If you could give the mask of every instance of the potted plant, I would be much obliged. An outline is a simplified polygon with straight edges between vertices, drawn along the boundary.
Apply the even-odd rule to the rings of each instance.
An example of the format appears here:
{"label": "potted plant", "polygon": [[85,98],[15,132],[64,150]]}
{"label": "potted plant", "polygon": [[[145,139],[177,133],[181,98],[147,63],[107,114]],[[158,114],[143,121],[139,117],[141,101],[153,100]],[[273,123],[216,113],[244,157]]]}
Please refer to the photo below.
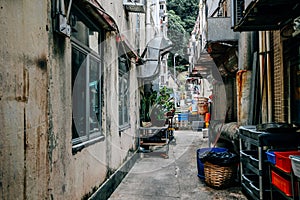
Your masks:
{"label": "potted plant", "polygon": [[158,91],[160,92],[154,91],[153,91],[147,95],[147,93],[141,100],[141,114],[142,126],[162,126],[165,124],[166,120],[166,113],[171,110],[174,106],[174,102],[172,100],[171,94],[173,93],[171,88],[163,87]]}
{"label": "potted plant", "polygon": [[162,87],[157,95],[157,93],[155,93],[151,94],[156,97],[150,113],[150,117],[151,121],[154,126],[163,126],[166,122],[166,113],[172,109],[174,108],[174,101],[172,101],[172,99],[171,94],[173,93],[171,89],[166,87]]}

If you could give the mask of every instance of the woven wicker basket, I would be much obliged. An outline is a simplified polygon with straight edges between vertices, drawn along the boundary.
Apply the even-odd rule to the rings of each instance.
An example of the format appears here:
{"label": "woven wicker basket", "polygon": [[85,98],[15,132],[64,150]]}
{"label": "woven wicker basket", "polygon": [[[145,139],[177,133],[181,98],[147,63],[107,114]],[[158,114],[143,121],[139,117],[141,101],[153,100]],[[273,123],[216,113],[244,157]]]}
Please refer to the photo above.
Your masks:
{"label": "woven wicker basket", "polygon": [[222,166],[216,165],[206,161],[204,164],[205,183],[210,186],[217,189],[220,189],[228,187],[232,185],[234,181],[234,178],[237,172],[237,165],[235,164],[228,166]]}

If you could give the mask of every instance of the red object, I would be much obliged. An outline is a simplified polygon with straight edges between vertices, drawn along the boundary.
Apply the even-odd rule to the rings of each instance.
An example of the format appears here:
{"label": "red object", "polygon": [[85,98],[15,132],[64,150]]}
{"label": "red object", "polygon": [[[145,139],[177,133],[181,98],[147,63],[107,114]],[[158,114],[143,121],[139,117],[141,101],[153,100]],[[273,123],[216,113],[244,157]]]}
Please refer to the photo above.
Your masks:
{"label": "red object", "polygon": [[[271,173],[272,180],[272,184],[275,186],[284,193],[285,193],[286,196],[293,196],[292,191],[292,186],[291,181],[284,178],[276,173],[272,170]],[[296,185],[296,181],[294,184],[295,196],[297,196],[298,192]]]}
{"label": "red object", "polygon": [[289,159],[290,154],[291,155],[300,155],[300,151],[288,151],[286,152],[274,152],[275,156],[275,167],[276,167],[282,170],[287,173],[290,173],[292,169],[290,157]]}
{"label": "red object", "polygon": [[205,120],[203,121],[208,122],[210,121],[210,113],[206,113],[205,116]]}

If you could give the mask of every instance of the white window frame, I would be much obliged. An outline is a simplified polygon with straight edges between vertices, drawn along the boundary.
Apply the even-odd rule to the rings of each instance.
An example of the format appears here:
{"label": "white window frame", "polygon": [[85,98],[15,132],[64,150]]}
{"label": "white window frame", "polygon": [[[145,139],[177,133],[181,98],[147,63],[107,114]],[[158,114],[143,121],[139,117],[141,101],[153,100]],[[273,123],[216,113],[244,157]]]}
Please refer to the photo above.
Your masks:
{"label": "white window frame", "polygon": [[[81,75],[86,77],[81,77],[83,82],[78,83],[78,85],[75,84],[77,78],[73,77],[74,84],[72,83],[72,120],[72,152],[75,153],[83,148],[87,146],[103,140],[104,136],[102,130],[102,94],[103,90],[102,85],[102,73],[103,63],[102,56],[103,58],[100,42],[103,39],[104,35],[103,31],[96,26],[92,24],[90,20],[77,8],[75,8],[73,13],[79,12],[81,16],[83,16],[84,20],[88,21],[88,25],[84,23],[88,31],[87,33],[83,32],[89,38],[89,34],[95,33],[98,37],[98,44],[96,44],[91,41],[87,44],[79,40],[71,34],[71,45],[72,57],[74,52],[78,50],[78,54],[86,56],[84,61],[79,68],[85,67],[80,69],[74,67],[72,59],[72,77],[74,73],[79,74],[81,69],[85,71]],[[75,94],[76,92],[73,87],[77,87],[79,85],[83,85],[84,89],[82,90],[84,94],[80,98],[84,101],[80,106],[80,102],[76,102],[80,97],[76,99],[82,93]],[[90,72],[92,66],[96,69],[97,73],[92,75]],[[77,110],[76,106],[82,107]],[[80,124],[78,118],[82,118],[83,120],[80,119]],[[96,64],[97,65],[92,65],[92,63]],[[94,79],[91,80],[93,75]],[[94,80],[95,76],[97,80]],[[76,120],[74,117],[76,114]]]}

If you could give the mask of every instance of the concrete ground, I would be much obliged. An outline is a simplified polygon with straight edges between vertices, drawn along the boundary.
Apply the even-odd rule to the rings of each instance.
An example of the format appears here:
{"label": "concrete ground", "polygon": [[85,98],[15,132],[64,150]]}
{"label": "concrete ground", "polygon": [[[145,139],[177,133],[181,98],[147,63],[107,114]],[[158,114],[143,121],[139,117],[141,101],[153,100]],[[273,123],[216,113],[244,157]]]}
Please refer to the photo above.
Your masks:
{"label": "concrete ground", "polygon": [[169,147],[169,158],[165,159],[160,155],[149,155],[145,153],[140,155],[142,157],[135,164],[131,170],[111,196],[110,200],[163,200],[176,200],[180,199],[185,200],[200,200],[204,199],[215,200],[242,200],[247,199],[241,192],[241,188],[238,186],[220,190],[213,189],[207,186],[198,177],[196,150],[200,148],[204,148],[208,147],[208,138],[203,139],[202,132],[198,132],[190,130],[176,130],[175,132],[176,144],[171,144]]}

